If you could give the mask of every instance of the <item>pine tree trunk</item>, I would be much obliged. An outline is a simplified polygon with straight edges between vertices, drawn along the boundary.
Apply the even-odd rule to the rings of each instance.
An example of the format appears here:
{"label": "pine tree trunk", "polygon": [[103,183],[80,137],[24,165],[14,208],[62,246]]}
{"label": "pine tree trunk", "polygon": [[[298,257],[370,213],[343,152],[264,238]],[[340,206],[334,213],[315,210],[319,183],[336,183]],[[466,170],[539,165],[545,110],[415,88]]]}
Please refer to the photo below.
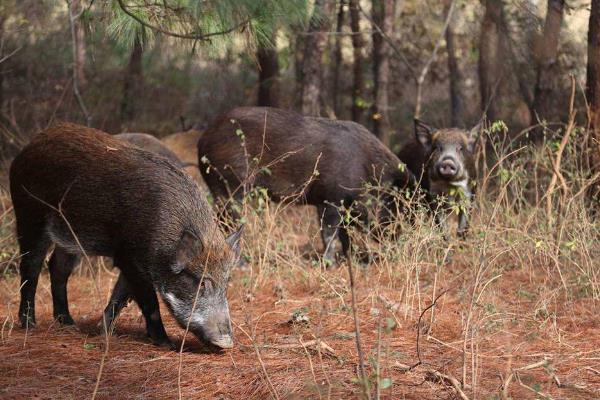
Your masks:
{"label": "pine tree trunk", "polygon": [[363,94],[364,90],[363,66],[364,62],[362,53],[365,43],[364,39],[360,33],[360,19],[359,0],[350,0],[349,2],[350,24],[352,32],[353,58],[353,79],[352,102],[352,120],[359,123],[361,122],[364,108],[364,98]]}
{"label": "pine tree trunk", "polygon": [[346,2],[345,0],[340,0],[337,16],[337,21],[335,42],[335,46],[333,56],[333,63],[331,76],[332,82],[331,90],[332,92],[333,108],[334,112],[338,118],[341,113],[340,98],[340,72],[342,64],[342,38],[341,34],[345,18],[345,13],[344,9]]}
{"label": "pine tree trunk", "polygon": [[[86,49],[85,36],[85,28],[80,17],[73,21],[75,33],[75,50],[74,61],[75,65],[73,66],[76,74],[80,89],[84,89],[87,84],[87,80],[85,72]],[[72,0],[71,4],[72,14],[75,15],[81,13],[83,5],[80,0]]]}
{"label": "pine tree trunk", "polygon": [[[540,41],[537,57],[537,61],[536,82],[534,91],[533,108],[534,113],[533,118],[542,121],[555,115],[552,109],[554,91],[557,75],[559,73],[557,61],[560,30],[563,18],[563,13],[565,2],[564,0],[547,0],[547,12],[543,34]],[[534,140],[538,140],[542,139],[543,130],[539,129],[534,132]]]}
{"label": "pine tree trunk", "polygon": [[[445,35],[447,58],[447,62],[449,77],[449,85],[451,108],[451,122],[454,127],[464,127],[464,109],[462,92],[461,88],[462,78],[458,63],[456,52],[456,48],[455,19],[452,17],[448,25]],[[445,15],[448,15],[452,1],[453,0],[445,0],[444,3]]]}
{"label": "pine tree trunk", "polygon": [[390,46],[378,31],[378,27],[388,37],[392,37],[393,21],[395,4],[395,0],[372,0],[372,16],[374,24],[378,26],[373,27],[373,66],[374,88],[374,98],[371,118],[373,122],[373,132],[382,142],[388,146],[390,145],[391,133],[389,118],[389,97],[388,99],[390,69],[389,64],[390,60]]}
{"label": "pine tree trunk", "polygon": [[257,58],[259,70],[259,83],[257,105],[260,106],[278,107],[278,100],[277,96],[278,92],[279,66],[276,47],[267,47],[261,44],[257,51]]}
{"label": "pine tree trunk", "polygon": [[138,34],[135,39],[134,44],[127,67],[125,74],[123,89],[123,95],[121,105],[121,121],[122,129],[135,118],[138,111],[137,98],[139,98],[141,94],[141,90],[143,83],[143,69],[142,64],[143,48],[140,35]]}
{"label": "pine tree trunk", "polygon": [[322,80],[322,58],[328,41],[328,37],[327,33],[330,25],[329,16],[333,10],[334,0],[316,0],[312,17],[309,26],[309,31],[305,41],[304,55],[302,65],[302,83],[301,110],[304,115],[320,116],[320,107]]}
{"label": "pine tree trunk", "polygon": [[[588,42],[587,78],[586,85],[586,94],[590,109],[591,127],[591,131],[589,147],[590,155],[590,166],[592,175],[600,173],[600,0],[592,0],[591,5],[591,12],[589,21]],[[600,200],[600,180],[597,180],[592,191],[596,205]]]}
{"label": "pine tree trunk", "polygon": [[[0,63],[0,118],[2,118],[2,112],[4,101],[4,90],[3,86],[4,82],[4,68],[2,67],[2,63]],[[4,43],[4,27],[6,19],[4,15],[0,13],[0,43]],[[4,55],[0,50],[0,60]]]}
{"label": "pine tree trunk", "polygon": [[301,32],[297,32],[295,36],[294,51],[294,61],[295,83],[295,88],[293,100],[294,107],[297,109],[302,109],[302,88],[304,79],[303,78],[303,65],[305,46],[305,36]]}
{"label": "pine tree trunk", "polygon": [[481,108],[483,112],[487,109],[487,117],[491,120],[495,120],[498,114],[494,99],[495,93],[497,90],[498,82],[501,77],[501,64],[504,61],[500,60],[501,46],[501,34],[500,30],[503,11],[503,5],[501,0],[485,0],[485,12],[481,29],[479,48],[479,60],[478,64],[481,99]]}

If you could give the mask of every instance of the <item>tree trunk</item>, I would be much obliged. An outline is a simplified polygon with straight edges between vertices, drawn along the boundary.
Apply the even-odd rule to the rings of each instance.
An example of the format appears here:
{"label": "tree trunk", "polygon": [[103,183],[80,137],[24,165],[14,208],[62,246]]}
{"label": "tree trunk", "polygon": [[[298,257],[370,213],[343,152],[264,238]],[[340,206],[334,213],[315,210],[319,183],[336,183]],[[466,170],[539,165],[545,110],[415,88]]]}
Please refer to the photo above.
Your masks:
{"label": "tree trunk", "polygon": [[[454,127],[464,127],[464,109],[462,92],[461,88],[462,78],[457,59],[456,50],[455,18],[452,16],[445,33],[446,48],[447,54],[447,59],[449,78],[449,85],[451,109],[451,122]],[[447,16],[453,0],[444,0],[444,14]]]}
{"label": "tree trunk", "polygon": [[[591,12],[589,21],[588,42],[587,78],[586,85],[586,94],[590,109],[590,113],[591,131],[589,147],[590,155],[590,168],[593,175],[600,173],[600,0],[592,0],[591,5]],[[600,180],[597,180],[592,192],[596,206],[599,204],[600,186]]]}
{"label": "tree trunk", "polygon": [[121,105],[121,123],[122,129],[126,127],[128,123],[132,121],[136,117],[137,109],[137,100],[141,95],[141,88],[143,84],[143,74],[142,63],[143,49],[141,35],[137,33],[134,44],[127,67],[125,74],[123,89],[123,95]]}
{"label": "tree trunk", "polygon": [[[86,49],[85,36],[85,28],[80,15],[80,17],[73,20],[75,34],[74,41],[75,39],[74,47],[75,45],[74,63],[73,67],[77,78],[80,89],[84,89],[87,84],[87,80],[85,72]],[[84,6],[81,2],[81,0],[72,0],[71,5],[71,11],[72,15],[79,15],[82,11]]]}
{"label": "tree trunk", "polygon": [[352,102],[352,120],[359,123],[361,122],[365,102],[363,94],[364,92],[364,87],[363,66],[364,62],[362,53],[365,43],[364,39],[360,33],[360,19],[359,0],[349,0],[350,24],[352,32],[353,58],[353,79]]}
{"label": "tree trunk", "polygon": [[[4,101],[4,91],[3,87],[4,81],[4,70],[0,62],[0,118],[2,118],[2,112]],[[4,27],[6,19],[4,15],[0,12],[0,44],[4,44]],[[4,55],[3,51],[5,46],[0,46],[0,59],[2,59]]]}
{"label": "tree trunk", "polygon": [[302,64],[302,83],[301,110],[304,115],[320,116],[320,107],[322,80],[322,57],[328,41],[328,37],[327,33],[330,25],[329,17],[333,9],[334,0],[316,0],[312,17],[309,26],[309,31],[305,41],[304,57]]}
{"label": "tree trunk", "polygon": [[294,47],[294,61],[295,83],[295,89],[293,99],[293,104],[296,109],[302,109],[302,96],[303,74],[303,65],[305,45],[305,37],[300,30],[300,28],[297,28],[296,31]]}
{"label": "tree trunk", "polygon": [[395,0],[372,0],[372,16],[374,24],[378,26],[373,28],[373,57],[374,99],[372,111],[373,132],[385,145],[390,146],[391,133],[389,119],[389,103],[388,94],[389,90],[390,60],[390,47],[388,43],[378,31],[377,27],[388,37],[392,36]]}
{"label": "tree trunk", "polygon": [[267,47],[263,45],[260,45],[257,51],[257,58],[259,70],[259,83],[257,105],[260,106],[278,107],[278,100],[277,96],[278,92],[279,66],[276,47],[275,46],[275,39],[272,47]]}
{"label": "tree trunk", "polygon": [[498,114],[494,99],[498,86],[499,79],[501,79],[501,64],[504,61],[500,60],[501,50],[501,34],[500,30],[503,12],[503,5],[502,0],[485,0],[485,13],[483,19],[481,30],[479,46],[479,59],[478,64],[481,99],[481,107],[482,111],[487,111],[487,117],[491,120],[495,120]]}
{"label": "tree trunk", "polygon": [[335,46],[333,56],[332,77],[331,75],[332,83],[332,91],[333,109],[336,116],[339,116],[341,112],[340,101],[340,71],[342,64],[342,38],[341,34],[345,18],[345,13],[344,9],[346,2],[345,0],[340,0],[337,17],[337,21],[335,42]]}
{"label": "tree trunk", "polygon": [[[565,2],[564,0],[547,0],[547,12],[543,34],[540,40],[537,57],[537,61],[536,82],[534,91],[533,108],[534,113],[533,117],[542,121],[555,115],[552,110],[554,90],[557,75],[559,72],[557,69],[557,61],[560,30],[563,18],[563,13]],[[534,131],[534,140],[541,140],[543,133],[543,129]]]}

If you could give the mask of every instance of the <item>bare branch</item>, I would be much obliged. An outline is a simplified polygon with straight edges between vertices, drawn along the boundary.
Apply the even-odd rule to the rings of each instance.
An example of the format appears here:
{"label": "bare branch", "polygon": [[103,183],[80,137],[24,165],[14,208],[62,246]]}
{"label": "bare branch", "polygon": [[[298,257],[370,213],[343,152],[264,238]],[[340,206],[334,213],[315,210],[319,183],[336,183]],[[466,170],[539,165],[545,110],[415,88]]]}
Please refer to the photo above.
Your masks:
{"label": "bare branch", "polygon": [[1,58],[0,59],[0,64],[4,62],[13,56],[22,49],[22,46],[21,46],[12,51],[12,52]]}

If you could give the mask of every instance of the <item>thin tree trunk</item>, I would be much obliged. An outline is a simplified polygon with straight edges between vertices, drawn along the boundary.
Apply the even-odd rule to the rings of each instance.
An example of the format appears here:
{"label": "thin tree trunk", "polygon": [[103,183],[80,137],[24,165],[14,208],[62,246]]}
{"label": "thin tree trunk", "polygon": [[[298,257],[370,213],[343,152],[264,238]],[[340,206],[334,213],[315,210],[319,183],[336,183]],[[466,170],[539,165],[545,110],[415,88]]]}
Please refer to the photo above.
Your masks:
{"label": "thin tree trunk", "polygon": [[[559,40],[565,2],[564,0],[547,0],[547,12],[543,34],[540,41],[537,57],[536,85],[535,83],[533,105],[534,117],[540,120],[544,120],[553,116],[552,104],[553,104],[552,98],[556,80],[556,76],[559,72],[557,69],[557,61]],[[534,135],[534,140],[539,140],[542,138],[543,130],[537,130]]]}
{"label": "thin tree trunk", "polygon": [[[0,59],[2,59],[4,55],[5,51],[4,50],[5,46],[4,35],[4,27],[6,19],[4,15],[0,13]],[[3,86],[4,82],[4,70],[0,62],[0,118],[2,118],[2,112],[4,101],[4,90]]]}
{"label": "thin tree trunk", "polygon": [[364,90],[363,63],[364,64],[363,56],[362,52],[365,44],[365,40],[360,33],[360,19],[359,0],[349,0],[350,25],[352,32],[353,56],[354,56],[353,65],[353,79],[352,102],[352,120],[360,123],[361,121],[365,103],[363,94]]}
{"label": "thin tree trunk", "polygon": [[[382,36],[378,29],[374,28],[373,39],[373,55],[374,99],[372,112],[373,132],[382,142],[388,146],[390,145],[391,133],[389,118],[389,100],[388,96],[390,76],[390,48],[389,44]],[[372,0],[372,13],[373,23],[378,26],[385,35],[389,37],[393,36],[393,21],[395,4],[395,0]]]}
{"label": "thin tree trunk", "polygon": [[263,45],[260,45],[257,51],[257,58],[259,70],[259,83],[257,105],[260,106],[278,107],[278,100],[277,96],[278,92],[279,66],[276,47],[275,46],[275,39],[272,47],[267,47]]}
{"label": "thin tree trunk", "polygon": [[345,13],[344,9],[346,2],[345,0],[340,0],[337,16],[337,24],[336,29],[335,46],[333,56],[332,77],[332,96],[334,113],[339,116],[341,112],[340,101],[340,72],[342,64],[342,38],[341,34],[345,18]]}
{"label": "thin tree trunk", "polygon": [[[587,71],[586,94],[590,109],[591,132],[589,145],[591,174],[595,175],[600,173],[600,0],[592,0],[588,35],[588,54]],[[600,199],[600,180],[597,180],[592,192],[596,206],[598,206]]]}
{"label": "thin tree trunk", "polygon": [[[85,38],[85,28],[81,21],[81,14],[80,16],[73,21],[75,33],[75,42],[74,67],[78,82],[81,90],[87,85],[87,80],[85,72],[86,49]],[[82,11],[82,6],[81,0],[72,0],[71,7],[73,15],[79,15]]]}
{"label": "thin tree trunk", "polygon": [[[451,121],[453,126],[458,127],[464,127],[464,109],[462,92],[461,88],[462,78],[457,59],[456,50],[455,17],[451,17],[447,28],[445,32],[446,49],[447,53],[447,59],[449,78],[449,85],[451,108]],[[445,15],[448,15],[453,0],[444,0],[444,11]]]}
{"label": "thin tree trunk", "polygon": [[478,65],[481,99],[481,107],[482,111],[487,111],[487,115],[489,119],[494,120],[498,114],[494,99],[495,94],[498,87],[498,83],[501,78],[501,64],[504,61],[500,60],[501,46],[500,40],[501,36],[500,30],[503,11],[503,5],[501,0],[485,0],[485,13],[483,19],[481,30],[479,48],[479,60]]}
{"label": "thin tree trunk", "polygon": [[302,108],[302,88],[304,79],[303,78],[303,65],[305,46],[305,37],[302,33],[298,27],[295,37],[294,54],[295,84],[294,99],[293,103],[297,110]]}
{"label": "thin tree trunk", "polygon": [[322,58],[328,41],[328,37],[327,33],[330,25],[329,16],[333,10],[334,0],[316,0],[312,17],[309,26],[309,31],[305,41],[304,58],[302,64],[302,85],[301,108],[302,113],[306,115],[320,116],[320,105],[322,81]]}
{"label": "thin tree trunk", "polygon": [[84,28],[81,19],[84,10],[81,6],[81,0],[75,0],[71,1],[67,0],[68,8],[69,26],[71,35],[72,55],[73,59],[72,70],[73,81],[72,83],[74,95],[85,118],[87,126],[91,126],[92,121],[92,117],[87,108],[81,92],[86,83],[85,70],[85,41]]}
{"label": "thin tree trunk", "polygon": [[137,100],[140,96],[141,88],[143,84],[143,72],[142,61],[143,51],[142,40],[139,33],[135,38],[134,44],[127,67],[125,74],[123,89],[123,95],[121,105],[121,121],[122,129],[135,118],[138,110],[137,107]]}

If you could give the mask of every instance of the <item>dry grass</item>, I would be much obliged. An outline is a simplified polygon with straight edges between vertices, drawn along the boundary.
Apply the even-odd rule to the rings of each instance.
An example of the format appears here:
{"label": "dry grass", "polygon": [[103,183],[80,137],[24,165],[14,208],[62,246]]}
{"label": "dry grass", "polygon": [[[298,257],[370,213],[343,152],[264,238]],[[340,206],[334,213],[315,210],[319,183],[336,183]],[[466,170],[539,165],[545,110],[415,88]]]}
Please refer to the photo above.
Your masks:
{"label": "dry grass", "polygon": [[[467,240],[445,242],[427,215],[419,210],[414,227],[403,221],[387,229],[402,228],[396,240],[375,241],[360,231],[351,232],[356,249],[373,257],[368,267],[355,258],[356,303],[371,397],[416,399],[431,398],[460,398],[454,383],[468,399],[600,398],[600,265],[599,224],[591,219],[583,195],[588,182],[580,148],[571,144],[582,142],[583,132],[574,128],[572,139],[566,144],[555,188],[547,194],[548,183],[555,172],[555,143],[539,149],[507,147],[498,141],[490,145],[487,168],[481,168],[480,194],[475,205],[471,232]],[[182,398],[348,398],[364,396],[360,381],[347,268],[326,270],[316,257],[321,248],[318,222],[310,207],[283,207],[267,202],[247,203],[244,248],[251,269],[235,272],[228,290],[237,343],[235,349],[218,354],[206,353],[197,340],[187,337],[180,377],[178,353],[152,346],[146,339],[142,317],[136,306],[129,306],[119,320],[105,362],[97,398],[177,398],[180,378]],[[70,305],[79,329],[62,329],[53,322],[48,274],[39,279],[37,327],[27,333],[16,326],[19,280],[13,267],[16,251],[12,230],[13,214],[2,213],[0,248],[4,272],[0,285],[1,350],[0,365],[0,398],[80,398],[92,395],[106,344],[96,324],[116,275],[102,268],[98,275],[83,271],[70,279]],[[170,336],[181,344],[183,332],[169,315],[164,321]],[[545,210],[550,195],[551,215]],[[500,126],[491,131],[498,138]],[[427,308],[442,293],[434,307]]]}

